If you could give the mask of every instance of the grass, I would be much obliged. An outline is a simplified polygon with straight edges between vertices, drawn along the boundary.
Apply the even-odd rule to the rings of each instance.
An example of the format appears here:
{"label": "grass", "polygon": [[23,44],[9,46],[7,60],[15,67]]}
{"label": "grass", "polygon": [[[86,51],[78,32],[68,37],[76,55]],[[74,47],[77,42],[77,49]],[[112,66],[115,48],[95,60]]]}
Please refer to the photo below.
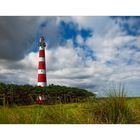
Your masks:
{"label": "grass", "polygon": [[0,124],[140,124],[140,98],[127,98],[126,96],[126,92],[123,87],[120,86],[119,88],[114,87],[114,88],[107,90],[107,93],[108,97],[106,98],[90,100],[86,102],[80,103],[63,104],[51,105],[39,105],[21,106],[5,107],[1,106],[0,109]]}
{"label": "grass", "polygon": [[122,124],[127,124],[140,123],[140,98],[134,99],[122,99],[116,98],[118,99],[111,98],[112,99],[108,98],[105,99],[90,101],[82,103],[63,104],[55,105],[40,105],[24,106],[4,107],[0,107],[0,124],[117,124],[115,123]]}
{"label": "grass", "polygon": [[83,104],[81,103],[76,104],[76,103],[74,104],[67,104],[61,105],[63,104],[57,105],[41,105],[23,106],[17,106],[9,108],[10,107],[1,107],[0,110],[0,123],[3,124],[74,124],[89,123],[88,120],[88,118],[83,116],[87,114],[82,114]]}

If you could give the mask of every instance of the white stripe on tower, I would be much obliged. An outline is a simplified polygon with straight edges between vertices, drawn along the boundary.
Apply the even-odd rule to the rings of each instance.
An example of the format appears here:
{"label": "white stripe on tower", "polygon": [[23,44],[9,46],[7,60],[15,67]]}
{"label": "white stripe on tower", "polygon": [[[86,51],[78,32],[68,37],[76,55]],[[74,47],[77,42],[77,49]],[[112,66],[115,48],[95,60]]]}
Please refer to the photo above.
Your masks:
{"label": "white stripe on tower", "polygon": [[36,85],[43,87],[47,86],[46,85],[46,82],[38,82],[38,84]]}
{"label": "white stripe on tower", "polygon": [[39,45],[39,50],[44,50],[44,47],[40,46]]}
{"label": "white stripe on tower", "polygon": [[38,74],[46,74],[46,70],[44,69],[38,69]]}
{"label": "white stripe on tower", "polygon": [[44,37],[42,37],[41,36],[40,40],[39,44],[40,42],[39,51],[39,55],[38,70],[38,81],[37,85],[40,86],[45,87],[46,85],[46,70],[45,55],[45,46],[46,46]]}
{"label": "white stripe on tower", "polygon": [[39,57],[39,61],[45,61],[45,57]]}

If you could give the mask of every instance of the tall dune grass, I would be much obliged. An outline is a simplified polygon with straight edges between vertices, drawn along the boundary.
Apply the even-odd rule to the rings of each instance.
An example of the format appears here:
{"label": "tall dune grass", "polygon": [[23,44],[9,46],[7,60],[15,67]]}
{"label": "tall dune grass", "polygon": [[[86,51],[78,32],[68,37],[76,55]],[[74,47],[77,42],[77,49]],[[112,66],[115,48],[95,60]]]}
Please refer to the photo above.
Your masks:
{"label": "tall dune grass", "polygon": [[93,114],[93,118],[95,123],[112,124],[126,124],[133,123],[133,115],[131,110],[127,103],[126,96],[127,93],[124,87],[125,86],[118,85],[120,86],[115,86],[106,91],[106,94],[109,96],[103,100],[99,102],[97,102],[96,106],[94,108]]}

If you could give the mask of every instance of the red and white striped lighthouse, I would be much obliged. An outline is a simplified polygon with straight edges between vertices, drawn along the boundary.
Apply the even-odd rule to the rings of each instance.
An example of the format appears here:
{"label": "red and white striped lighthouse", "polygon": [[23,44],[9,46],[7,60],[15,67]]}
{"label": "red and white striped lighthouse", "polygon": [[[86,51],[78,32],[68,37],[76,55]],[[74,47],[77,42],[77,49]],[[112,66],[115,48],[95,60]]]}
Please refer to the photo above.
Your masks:
{"label": "red and white striped lighthouse", "polygon": [[39,55],[38,70],[38,81],[37,85],[43,87],[45,87],[47,85],[46,70],[45,54],[45,47],[46,45],[44,37],[43,36],[40,38],[39,47]]}

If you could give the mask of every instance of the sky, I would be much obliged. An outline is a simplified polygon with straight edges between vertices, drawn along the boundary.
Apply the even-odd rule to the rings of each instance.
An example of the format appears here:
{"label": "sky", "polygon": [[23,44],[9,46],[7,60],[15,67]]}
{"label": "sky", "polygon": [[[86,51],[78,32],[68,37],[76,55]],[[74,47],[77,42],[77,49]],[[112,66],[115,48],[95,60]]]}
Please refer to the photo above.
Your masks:
{"label": "sky", "polygon": [[105,89],[113,84],[123,84],[128,92],[128,96],[140,96],[140,50],[140,17],[133,17],[135,16],[127,17],[123,16],[119,17],[97,16],[26,16],[17,16],[15,17],[1,16],[0,20],[0,82],[18,84],[26,84],[37,85],[38,47],[39,36],[45,36],[47,45],[46,50],[47,74],[47,85],[52,84],[69,86],[83,88],[98,93],[98,96],[104,96],[103,92]]}

